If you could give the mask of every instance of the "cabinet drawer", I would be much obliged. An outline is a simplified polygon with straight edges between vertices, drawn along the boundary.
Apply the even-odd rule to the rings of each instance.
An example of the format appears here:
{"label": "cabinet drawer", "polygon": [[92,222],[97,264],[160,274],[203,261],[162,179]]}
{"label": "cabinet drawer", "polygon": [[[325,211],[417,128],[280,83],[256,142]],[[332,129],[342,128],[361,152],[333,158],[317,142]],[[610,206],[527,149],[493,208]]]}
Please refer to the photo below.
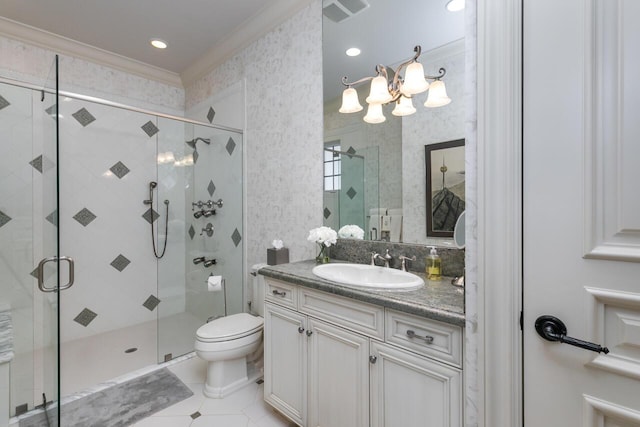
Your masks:
{"label": "cabinet drawer", "polygon": [[299,299],[298,303],[299,311],[317,318],[346,328],[380,340],[384,339],[384,309],[381,307],[330,294],[301,287],[299,290]]}
{"label": "cabinet drawer", "polygon": [[265,300],[273,302],[283,306],[289,307],[297,310],[297,296],[298,286],[269,278],[265,282],[266,289],[265,290]]}
{"label": "cabinet drawer", "polygon": [[386,332],[385,341],[416,352],[433,357],[446,363],[461,367],[462,363],[462,331],[460,327],[441,322],[387,309],[386,314]]}

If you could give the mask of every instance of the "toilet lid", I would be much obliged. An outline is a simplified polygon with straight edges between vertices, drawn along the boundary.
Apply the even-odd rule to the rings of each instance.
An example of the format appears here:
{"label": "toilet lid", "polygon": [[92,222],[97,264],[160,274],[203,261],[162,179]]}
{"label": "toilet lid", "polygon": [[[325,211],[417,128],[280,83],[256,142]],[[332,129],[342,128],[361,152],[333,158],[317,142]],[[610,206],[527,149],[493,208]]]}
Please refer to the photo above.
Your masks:
{"label": "toilet lid", "polygon": [[198,329],[196,334],[198,339],[203,341],[212,342],[223,341],[241,338],[262,329],[264,321],[262,317],[253,316],[247,313],[236,314],[216,319],[202,326]]}

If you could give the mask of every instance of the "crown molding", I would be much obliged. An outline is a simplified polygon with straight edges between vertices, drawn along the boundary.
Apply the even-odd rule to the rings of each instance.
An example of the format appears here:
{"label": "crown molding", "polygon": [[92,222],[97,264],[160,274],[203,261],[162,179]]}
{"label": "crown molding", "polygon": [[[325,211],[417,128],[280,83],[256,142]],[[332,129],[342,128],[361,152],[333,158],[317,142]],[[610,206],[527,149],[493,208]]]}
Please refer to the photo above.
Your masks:
{"label": "crown molding", "polygon": [[180,74],[183,86],[186,88],[232,57],[250,44],[290,18],[312,2],[312,0],[272,0],[259,12],[248,19],[226,38],[219,43],[213,46],[201,57]]}
{"label": "crown molding", "polygon": [[0,35],[62,54],[82,59],[141,77],[183,89],[182,82],[178,74],[120,55],[86,44],[49,32],[8,19],[0,16]]}

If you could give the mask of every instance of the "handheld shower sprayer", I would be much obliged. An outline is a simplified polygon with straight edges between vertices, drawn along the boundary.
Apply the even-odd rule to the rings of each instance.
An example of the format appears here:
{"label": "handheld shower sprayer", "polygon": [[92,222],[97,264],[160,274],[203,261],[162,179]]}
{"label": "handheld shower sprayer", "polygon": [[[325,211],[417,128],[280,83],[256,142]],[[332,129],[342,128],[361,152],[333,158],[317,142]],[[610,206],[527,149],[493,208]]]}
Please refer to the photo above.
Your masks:
{"label": "handheld shower sprayer", "polygon": [[155,238],[155,233],[153,215],[153,202],[154,196],[153,192],[158,184],[154,181],[149,182],[149,199],[143,201],[143,205],[149,205],[152,212],[152,216],[150,221],[151,225],[152,243],[154,255],[155,255],[157,259],[161,259],[165,254],[167,245],[168,229],[169,200],[163,200],[166,207],[165,224],[165,239],[163,249],[161,254],[158,254]]}

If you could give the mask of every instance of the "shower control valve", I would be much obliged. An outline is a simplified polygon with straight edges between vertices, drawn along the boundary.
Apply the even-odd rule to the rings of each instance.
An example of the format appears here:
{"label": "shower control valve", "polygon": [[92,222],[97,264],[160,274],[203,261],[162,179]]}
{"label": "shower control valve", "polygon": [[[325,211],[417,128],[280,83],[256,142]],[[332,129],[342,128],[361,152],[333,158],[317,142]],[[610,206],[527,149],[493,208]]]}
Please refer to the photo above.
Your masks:
{"label": "shower control valve", "polygon": [[211,267],[213,265],[217,264],[217,260],[215,259],[209,259],[211,260],[207,260],[203,262],[204,267]]}
{"label": "shower control valve", "polygon": [[201,233],[200,234],[201,236],[206,233],[208,237],[212,237],[214,230],[212,223],[207,223],[206,227],[202,229]]}
{"label": "shower control valve", "polygon": [[197,257],[193,259],[193,263],[197,265],[198,264],[205,262],[205,258],[204,256],[202,257]]}

